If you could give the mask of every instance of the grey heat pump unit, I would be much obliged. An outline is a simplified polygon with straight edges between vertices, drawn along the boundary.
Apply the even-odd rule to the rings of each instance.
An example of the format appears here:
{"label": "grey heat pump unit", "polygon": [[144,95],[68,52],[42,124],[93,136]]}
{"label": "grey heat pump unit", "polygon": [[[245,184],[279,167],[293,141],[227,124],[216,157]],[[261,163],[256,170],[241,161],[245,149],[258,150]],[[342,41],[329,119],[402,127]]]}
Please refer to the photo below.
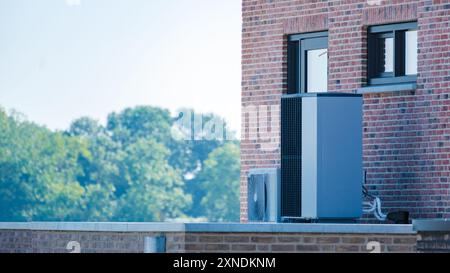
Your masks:
{"label": "grey heat pump unit", "polygon": [[287,95],[283,96],[281,102],[281,217],[283,221],[290,222],[307,220],[344,221],[360,218],[362,213],[362,113],[362,96],[355,94],[331,93],[320,93],[314,94],[304,93],[306,94]]}
{"label": "grey heat pump unit", "polygon": [[280,222],[280,204],[279,206],[280,198],[280,170],[275,168],[269,168],[267,169],[254,169],[249,171],[247,187],[248,199],[247,198],[248,206],[247,205],[248,212],[248,221],[253,222]]}

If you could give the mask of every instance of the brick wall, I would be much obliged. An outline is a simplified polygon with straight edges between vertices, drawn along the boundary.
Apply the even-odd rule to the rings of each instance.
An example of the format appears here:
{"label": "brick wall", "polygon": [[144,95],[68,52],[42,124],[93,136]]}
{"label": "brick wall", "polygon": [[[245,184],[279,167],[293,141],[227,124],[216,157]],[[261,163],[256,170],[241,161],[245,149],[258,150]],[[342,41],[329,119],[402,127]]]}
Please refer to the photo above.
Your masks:
{"label": "brick wall", "polygon": [[[159,236],[163,233],[143,232],[93,232],[71,231],[41,231],[19,230],[0,230],[0,253],[68,253],[67,244],[72,241],[80,242],[81,253],[142,253],[144,250],[144,237]],[[168,233],[163,235],[166,237],[166,248],[168,252],[177,252],[184,249],[184,233]]]}
{"label": "brick wall", "polygon": [[249,169],[280,166],[279,123],[279,108],[275,108],[274,123],[270,131],[275,132],[273,149],[263,149],[266,131],[259,128],[254,113],[262,106],[279,106],[281,95],[286,92],[286,34],[329,30],[329,91],[342,92],[353,92],[365,84],[367,75],[367,27],[371,25],[411,21],[418,21],[419,32],[418,78],[416,90],[370,94],[364,95],[364,130],[363,141],[364,165],[371,190],[382,198],[384,207],[391,210],[407,209],[413,218],[437,218],[450,216],[449,190],[450,128],[449,94],[450,72],[450,2],[436,0],[414,1],[398,0],[382,1],[380,6],[372,6],[362,0],[320,1],[286,0],[243,0],[242,57],[242,131],[241,154],[242,167],[241,176],[241,221],[247,221],[246,205],[247,193],[246,177]]}
{"label": "brick wall", "polygon": [[418,237],[417,244],[417,252],[424,253],[450,253],[450,232],[446,231],[447,232],[421,232]]}
{"label": "brick wall", "polygon": [[170,253],[199,252],[238,252],[243,253],[266,252],[367,252],[367,243],[373,241],[380,242],[380,252],[415,252],[416,246],[416,234],[337,234],[329,233],[325,234],[315,233],[169,233],[129,232],[92,232],[70,231],[39,231],[17,230],[0,230],[0,253],[68,253],[67,244],[71,241],[79,241],[82,253],[139,253],[144,251],[144,240],[146,236],[164,235],[166,239],[166,251]]}
{"label": "brick wall", "polygon": [[416,235],[383,235],[363,234],[359,235],[351,234],[310,234],[306,233],[292,234],[267,233],[249,234],[230,234],[202,233],[200,234],[190,234],[186,236],[185,248],[187,252],[286,252],[309,253],[318,252],[322,253],[327,252],[368,252],[367,247],[368,242],[376,241],[380,243],[380,252],[415,252]]}

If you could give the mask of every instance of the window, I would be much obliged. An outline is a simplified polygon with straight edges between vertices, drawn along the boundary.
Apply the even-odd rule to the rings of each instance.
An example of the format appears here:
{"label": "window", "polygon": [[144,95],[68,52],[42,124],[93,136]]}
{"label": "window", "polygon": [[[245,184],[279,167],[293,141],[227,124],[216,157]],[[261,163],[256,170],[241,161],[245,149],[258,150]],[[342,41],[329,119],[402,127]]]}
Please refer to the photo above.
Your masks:
{"label": "window", "polygon": [[369,28],[368,43],[368,53],[369,57],[368,62],[368,81],[369,85],[391,84],[400,83],[415,82],[417,78],[417,23],[404,23],[398,24],[375,26]]}
{"label": "window", "polygon": [[328,32],[319,32],[317,33],[313,33],[293,35],[289,36],[288,41],[288,94],[301,93],[310,93],[327,92],[328,82]]}

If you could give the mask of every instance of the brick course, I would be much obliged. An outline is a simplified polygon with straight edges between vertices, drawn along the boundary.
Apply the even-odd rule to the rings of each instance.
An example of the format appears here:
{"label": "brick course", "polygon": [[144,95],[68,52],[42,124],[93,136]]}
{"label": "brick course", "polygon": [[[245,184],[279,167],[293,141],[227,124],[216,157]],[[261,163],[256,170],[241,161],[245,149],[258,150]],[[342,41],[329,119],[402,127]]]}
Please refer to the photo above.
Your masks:
{"label": "brick course", "polygon": [[[244,253],[267,252],[370,252],[366,248],[369,242],[376,241],[380,243],[381,252],[416,252],[416,234],[383,234],[379,235],[367,234],[331,234],[309,233],[294,233],[290,234],[276,233],[172,233],[126,232],[48,231],[0,230],[0,253],[69,253],[66,247],[69,241],[79,241],[82,253],[142,253],[144,249],[144,237],[149,236],[158,236],[162,235],[166,237],[166,252],[173,253],[184,253],[188,252],[199,253],[209,252],[214,253],[233,252]],[[421,243],[422,250],[425,244]]]}
{"label": "brick course", "polygon": [[[272,105],[279,106],[281,95],[286,92],[287,69],[286,58],[286,35],[290,34],[325,30],[329,32],[329,73],[328,90],[338,92],[353,92],[367,83],[367,27],[371,25],[412,21],[418,21],[418,77],[416,90],[370,94],[364,95],[363,158],[370,190],[382,198],[384,207],[390,210],[409,210],[412,218],[435,218],[450,217],[449,181],[450,151],[450,101],[449,97],[450,71],[450,4],[446,1],[404,1],[398,0],[382,1],[380,6],[372,6],[361,0],[318,1],[282,0],[243,0],[242,9],[243,18],[242,37],[242,95],[241,192],[241,220],[245,222],[247,218],[246,204],[247,194],[246,176],[250,169],[280,166],[279,115],[275,115],[275,149],[260,149],[265,141],[263,133],[258,131],[258,122],[246,113],[250,106]],[[251,138],[256,134],[260,139]]]}
{"label": "brick course", "polygon": [[423,232],[418,236],[417,245],[417,251],[423,253],[450,253],[450,241],[449,237],[450,232],[446,231],[447,232]]}

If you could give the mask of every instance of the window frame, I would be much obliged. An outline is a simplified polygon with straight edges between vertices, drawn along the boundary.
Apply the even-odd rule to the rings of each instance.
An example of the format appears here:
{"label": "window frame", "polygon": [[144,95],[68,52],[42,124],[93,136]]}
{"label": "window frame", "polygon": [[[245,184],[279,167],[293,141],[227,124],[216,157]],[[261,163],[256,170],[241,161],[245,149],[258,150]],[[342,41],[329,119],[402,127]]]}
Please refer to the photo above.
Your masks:
{"label": "window frame", "polygon": [[[328,51],[328,31],[323,31],[319,32],[313,32],[311,33],[288,35],[288,44],[287,53],[288,71],[287,92],[288,94],[307,93],[307,73],[308,69],[307,64],[307,52],[310,50],[321,49],[326,48]],[[329,66],[327,64],[327,76]]]}
{"label": "window frame", "polygon": [[[368,77],[367,82],[368,86],[404,83],[413,83],[417,81],[417,75],[405,75],[406,65],[406,44],[405,33],[408,31],[418,31],[418,26],[417,22],[408,22],[406,23],[390,24],[384,25],[370,26],[368,29],[368,37],[367,41],[368,45],[368,58],[367,69]],[[393,67],[393,72],[383,73],[379,73],[380,62],[381,58],[380,49],[377,40],[381,38],[394,38]]]}

